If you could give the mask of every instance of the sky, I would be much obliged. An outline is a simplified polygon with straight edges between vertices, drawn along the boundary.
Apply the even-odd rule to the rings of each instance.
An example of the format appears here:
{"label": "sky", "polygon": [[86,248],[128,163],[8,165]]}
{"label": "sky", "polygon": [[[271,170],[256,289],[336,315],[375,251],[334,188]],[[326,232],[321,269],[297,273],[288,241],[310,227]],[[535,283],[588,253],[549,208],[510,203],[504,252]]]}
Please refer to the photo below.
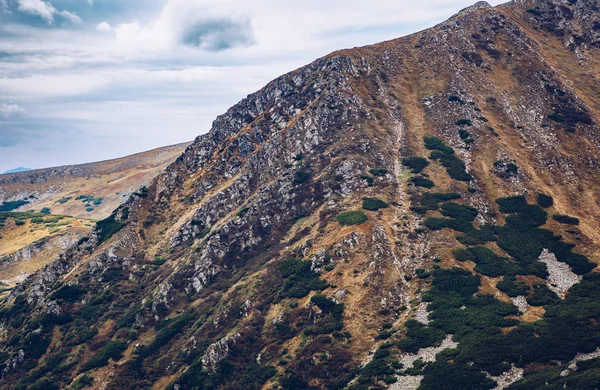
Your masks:
{"label": "sky", "polygon": [[[295,69],[335,50],[365,45],[399,37],[433,26],[474,2],[466,0],[181,0],[0,0],[0,172],[17,167],[40,168],[104,160],[181,142],[190,141],[209,130],[214,119],[240,100],[280,75]],[[494,6],[501,1],[489,1]]]}

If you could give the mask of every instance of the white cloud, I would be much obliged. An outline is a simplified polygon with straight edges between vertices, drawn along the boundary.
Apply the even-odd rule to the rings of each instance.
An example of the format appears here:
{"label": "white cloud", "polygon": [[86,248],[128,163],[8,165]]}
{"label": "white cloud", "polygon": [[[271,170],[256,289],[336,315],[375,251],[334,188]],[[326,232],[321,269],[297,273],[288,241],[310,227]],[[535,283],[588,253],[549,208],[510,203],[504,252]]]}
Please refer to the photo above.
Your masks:
{"label": "white cloud", "polygon": [[94,4],[94,0],[87,0],[90,6],[93,6]]}
{"label": "white cloud", "polygon": [[253,28],[249,16],[244,12],[240,12],[226,7],[221,10],[213,0],[203,2],[183,0],[169,0],[160,13],[153,19],[146,23],[135,21],[118,25],[114,28],[117,46],[127,51],[163,51],[186,45],[209,51],[217,51],[237,47],[249,46],[255,43]]}
{"label": "white cloud", "polygon": [[[39,16],[49,24],[53,24],[55,20],[55,16],[59,15],[73,23],[77,24],[81,24],[82,20],[75,12],[71,12],[67,10],[58,11],[49,1],[39,0],[17,0],[19,11],[33,15]],[[6,0],[0,0],[0,5],[4,8],[5,12],[10,11],[6,4]]]}
{"label": "white cloud", "polygon": [[104,21],[103,21],[96,26],[96,30],[103,33],[112,31],[112,27],[111,26],[108,22]]}
{"label": "white cloud", "polygon": [[50,23],[54,23],[54,16],[57,12],[56,8],[50,3],[42,0],[18,0],[18,9],[23,12],[42,17],[46,22]]}
{"label": "white cloud", "polygon": [[75,13],[70,12],[66,10],[64,10],[60,12],[60,15],[67,19],[76,24],[80,24],[82,23],[82,19]]}
{"label": "white cloud", "polygon": [[27,114],[26,110],[16,104],[10,103],[0,103],[0,118],[7,119],[11,119],[21,117]]}

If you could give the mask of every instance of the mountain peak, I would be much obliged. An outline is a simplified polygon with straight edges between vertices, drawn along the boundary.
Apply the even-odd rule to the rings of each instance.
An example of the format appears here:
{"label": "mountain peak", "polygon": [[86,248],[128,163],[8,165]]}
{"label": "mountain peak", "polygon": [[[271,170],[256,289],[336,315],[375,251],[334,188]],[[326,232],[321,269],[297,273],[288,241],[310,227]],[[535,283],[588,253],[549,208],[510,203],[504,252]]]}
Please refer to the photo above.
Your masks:
{"label": "mountain peak", "polygon": [[470,6],[465,8],[458,13],[459,15],[464,13],[482,9],[493,8],[488,2],[484,1],[478,1],[478,2]]}
{"label": "mountain peak", "polygon": [[28,168],[22,167],[16,167],[18,168],[14,168],[6,171],[2,174],[7,174],[23,172],[29,171],[32,169]]}

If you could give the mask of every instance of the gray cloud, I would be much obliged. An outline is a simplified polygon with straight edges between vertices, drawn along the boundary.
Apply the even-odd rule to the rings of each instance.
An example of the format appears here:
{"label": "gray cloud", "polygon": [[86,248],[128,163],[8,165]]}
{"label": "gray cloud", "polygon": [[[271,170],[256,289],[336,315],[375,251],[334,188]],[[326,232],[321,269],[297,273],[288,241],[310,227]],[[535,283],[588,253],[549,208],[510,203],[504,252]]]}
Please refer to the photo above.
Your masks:
{"label": "gray cloud", "polygon": [[201,21],[189,27],[182,36],[181,43],[211,51],[217,51],[229,49],[238,46],[249,46],[255,43],[254,34],[251,24],[249,20],[236,21],[226,18]]}

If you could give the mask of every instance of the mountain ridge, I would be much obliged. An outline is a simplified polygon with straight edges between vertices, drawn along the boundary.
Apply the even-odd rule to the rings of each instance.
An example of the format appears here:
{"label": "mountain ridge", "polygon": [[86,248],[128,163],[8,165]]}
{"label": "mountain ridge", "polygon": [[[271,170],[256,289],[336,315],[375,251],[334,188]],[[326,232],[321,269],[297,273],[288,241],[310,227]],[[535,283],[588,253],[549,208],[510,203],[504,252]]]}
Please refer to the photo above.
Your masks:
{"label": "mountain ridge", "polygon": [[149,182],[164,168],[178,157],[190,143],[182,143],[158,148],[124,157],[83,164],[37,169],[24,172],[0,175],[0,202],[20,201],[24,199],[28,202],[15,210],[22,211],[33,209],[39,211],[45,208],[56,214],[95,219],[105,218],[119,205],[125,201],[127,196]]}

